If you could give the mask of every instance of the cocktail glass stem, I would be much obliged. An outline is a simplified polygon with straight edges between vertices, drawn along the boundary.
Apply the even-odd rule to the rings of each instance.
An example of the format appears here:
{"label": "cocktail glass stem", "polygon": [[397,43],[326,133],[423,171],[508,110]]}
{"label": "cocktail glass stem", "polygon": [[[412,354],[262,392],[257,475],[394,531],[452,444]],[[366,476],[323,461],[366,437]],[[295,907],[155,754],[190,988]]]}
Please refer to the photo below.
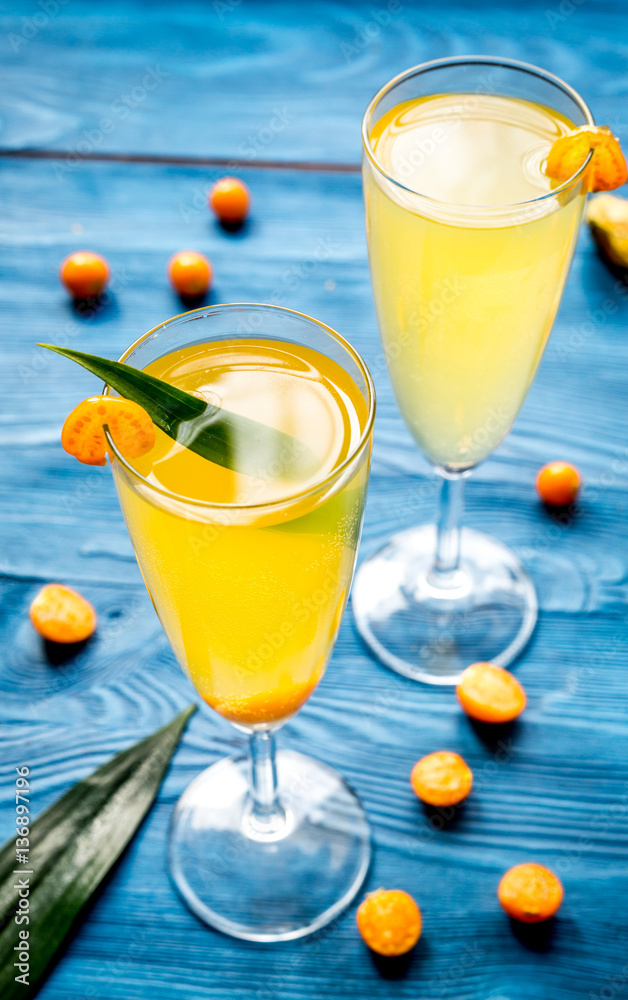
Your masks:
{"label": "cocktail glass stem", "polygon": [[428,578],[431,585],[438,588],[447,589],[458,584],[457,578],[460,564],[460,548],[462,521],[464,505],[464,478],[462,474],[456,475],[449,474],[443,477],[440,496],[440,506],[437,527],[435,557]]}
{"label": "cocktail glass stem", "polygon": [[246,816],[247,833],[253,837],[274,838],[285,830],[287,823],[286,811],[279,798],[277,774],[275,740],[273,731],[252,732],[249,741],[250,778],[250,806]]}

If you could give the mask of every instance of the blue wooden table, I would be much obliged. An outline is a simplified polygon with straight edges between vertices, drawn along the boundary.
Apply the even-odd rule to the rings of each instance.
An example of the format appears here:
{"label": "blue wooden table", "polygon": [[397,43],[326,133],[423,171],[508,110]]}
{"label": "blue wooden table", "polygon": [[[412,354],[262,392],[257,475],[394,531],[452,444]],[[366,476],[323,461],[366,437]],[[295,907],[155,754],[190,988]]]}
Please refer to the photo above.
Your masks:
{"label": "blue wooden table", "polygon": [[[113,754],[165,722],[195,696],[167,646],[136,567],[108,471],[85,469],[62,453],[58,432],[69,409],[94,390],[93,377],[34,346],[41,339],[115,357],[142,332],[181,309],[164,276],[168,257],[189,246],[209,254],[216,272],[210,301],[273,301],[317,316],[351,339],[373,368],[379,399],[372,480],[361,552],[366,555],[391,532],[432,517],[437,484],[397,414],[380,351],[367,272],[359,173],[361,114],[371,94],[394,73],[432,57],[481,52],[522,58],[556,72],[582,92],[598,118],[628,142],[628,10],[621,1],[541,0],[537,3],[300,2],[107,0],[5,0],[0,9],[0,303],[2,315],[0,532],[1,614],[0,708],[2,719],[0,840],[13,831],[14,767],[29,765],[36,811]],[[372,822],[375,852],[367,887],[404,887],[418,899],[424,915],[424,937],[407,963],[376,963],[355,933],[354,908],[318,936],[270,948],[232,940],[206,929],[181,905],[164,865],[167,828],[176,798],[201,769],[241,745],[236,732],[206,709],[194,716],[154,808],[42,991],[42,1000],[311,1000],[328,997],[482,1000],[565,1000],[628,997],[627,485],[626,420],[628,289],[608,270],[583,232],[552,339],[515,430],[469,484],[467,522],[512,544],[529,566],[540,595],[540,620],[532,641],[515,668],[529,695],[529,709],[509,734],[487,738],[459,711],[452,691],[418,686],[387,671],[364,651],[348,612],[327,675],[308,705],[281,733],[279,741],[337,766],[360,793]],[[96,605],[101,620],[96,638],[75,658],[49,657],[27,620],[28,604],[42,584],[56,579],[75,585]],[[566,887],[565,905],[551,927],[527,932],[512,926],[495,901],[496,884],[506,867],[533,857],[557,869]],[[475,770],[476,789],[455,822],[442,828],[417,804],[407,779],[417,757],[442,747],[460,751]],[[62,256],[81,247],[103,252],[112,264],[113,284],[102,309],[76,314],[55,276]],[[561,524],[540,507],[533,486],[538,465],[555,458],[573,461],[584,471],[585,489],[572,518]],[[205,209],[206,190],[227,168],[247,180],[254,200],[250,224],[239,234],[223,233]]]}

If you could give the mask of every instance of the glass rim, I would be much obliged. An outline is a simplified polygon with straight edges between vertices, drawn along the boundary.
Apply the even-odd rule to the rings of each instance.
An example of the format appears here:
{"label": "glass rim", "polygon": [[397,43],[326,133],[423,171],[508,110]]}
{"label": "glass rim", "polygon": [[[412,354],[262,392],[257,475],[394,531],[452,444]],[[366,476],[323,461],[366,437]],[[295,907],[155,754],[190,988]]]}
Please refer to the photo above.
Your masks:
{"label": "glass rim", "polygon": [[453,210],[460,210],[461,214],[471,215],[477,213],[493,214],[524,209],[555,197],[572,187],[572,185],[582,177],[593,155],[593,149],[576,172],[554,189],[534,198],[495,206],[463,205],[436,199],[410,188],[382,167],[370,143],[369,126],[371,117],[378,102],[398,85],[408,79],[442,67],[472,65],[498,66],[520,71],[539,78],[561,89],[582,110],[588,126],[594,126],[595,122],[589,107],[577,91],[559,77],[534,65],[519,60],[494,56],[469,55],[440,58],[419,64],[398,74],[381,87],[368,104],[362,120],[362,143],[365,154],[377,172],[393,185],[407,193],[449,213]]}
{"label": "glass rim", "polygon": [[[205,510],[253,512],[257,510],[268,512],[308,498],[331,484],[342,475],[364,448],[373,430],[376,405],[374,382],[365,361],[349,341],[326,324],[300,311],[268,303],[239,302],[235,303],[220,303],[180,313],[160,323],[136,339],[122,354],[118,360],[123,363],[138,346],[164,328],[213,313],[243,310],[260,310],[287,313],[313,324],[341,345],[353,359],[364,377],[368,396],[368,413],[365,426],[358,440],[343,461],[313,485],[280,498],[259,503],[220,503],[192,498],[172,491],[163,486],[152,483],[135,468],[120,452],[106,427],[105,432],[108,444],[116,459],[132,477],[153,492],[176,502]],[[110,387],[105,383],[104,394],[109,395]]]}

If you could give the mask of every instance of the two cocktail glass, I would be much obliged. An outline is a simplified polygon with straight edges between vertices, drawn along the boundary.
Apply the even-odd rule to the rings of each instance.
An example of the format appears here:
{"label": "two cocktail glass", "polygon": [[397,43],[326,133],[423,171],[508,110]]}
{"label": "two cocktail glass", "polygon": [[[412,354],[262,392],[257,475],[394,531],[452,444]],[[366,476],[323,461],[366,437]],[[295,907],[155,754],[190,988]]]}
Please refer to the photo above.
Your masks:
{"label": "two cocktail glass", "polygon": [[[280,344],[304,354],[304,372],[317,356],[336,366],[356,403],[351,440],[331,468],[323,462],[306,484],[260,502],[255,493],[218,503],[183,488],[195,478],[190,468],[168,485],[129,464],[110,441],[116,484],[130,534],[152,600],[177,657],[205,700],[249,737],[249,756],[219,761],[194,780],[177,805],[169,842],[173,881],[192,910],[207,923],[233,936],[262,942],[295,939],[326,925],[352,900],[364,880],[370,857],[369,827],[359,801],[336,771],[298,753],[274,750],[274,732],[303,705],[320,680],[334,644],[351,583],[364,508],[375,405],[372,382],[366,366],[351,345],[321,323],[290,310],[261,305],[229,305],[197,310],[162,324],[135,343],[121,359],[135,367],[149,368],[168,355],[193,366],[221,345]],[[463,480],[508,432],[532,381],[560,300],[584,207],[586,163],[567,183],[529,200],[488,207],[440,202],[423,195],[380,163],[371,137],[377,123],[400,103],[435,94],[506,96],[554,110],[573,125],[593,122],[587,107],[571,89],[551,75],[515,62],[479,58],[446,60],[416,68],[390,82],[370,103],[364,122],[366,216],[373,288],[386,359],[401,411],[414,436],[443,478],[439,526],[414,528],[397,535],[359,568],[352,601],[358,628],[368,645],[389,667],[418,681],[452,684],[466,664],[482,659],[505,665],[520,652],[534,627],[537,605],[533,585],[517,557],[498,541],[460,526]]]}

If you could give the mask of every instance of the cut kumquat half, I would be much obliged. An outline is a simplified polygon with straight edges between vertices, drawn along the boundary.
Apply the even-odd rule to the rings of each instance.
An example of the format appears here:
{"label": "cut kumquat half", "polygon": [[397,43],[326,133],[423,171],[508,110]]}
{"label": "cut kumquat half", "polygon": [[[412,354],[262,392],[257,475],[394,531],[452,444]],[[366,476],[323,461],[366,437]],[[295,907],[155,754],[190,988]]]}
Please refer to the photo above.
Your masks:
{"label": "cut kumquat half", "polygon": [[138,458],[150,451],[155,444],[155,427],[147,412],[138,404],[122,398],[105,396],[97,396],[86,399],[77,406],[67,418],[63,426],[61,439],[63,448],[84,464],[105,466],[108,445],[104,430],[106,426],[119,451],[128,459]]}
{"label": "cut kumquat half", "polygon": [[403,955],[411,949],[418,941],[422,931],[422,919],[420,910],[412,896],[401,890],[386,890],[381,888],[366,895],[357,911],[356,920],[361,937],[370,949],[383,956],[392,957]]}
{"label": "cut kumquat half", "polygon": [[473,773],[462,757],[457,753],[445,751],[430,753],[418,761],[414,766],[411,773],[411,785],[417,797],[427,804],[435,807],[456,805],[469,795],[473,782]]}
{"label": "cut kumquat half", "polygon": [[503,668],[490,663],[479,662],[468,667],[463,673],[456,690],[459,701],[466,713],[478,721],[497,724],[512,721],[524,710],[527,700],[524,688],[514,676]]}
{"label": "cut kumquat half", "polygon": [[65,644],[76,643],[87,639],[95,630],[97,622],[97,615],[92,605],[80,594],[72,588],[54,582],[43,587],[30,605],[29,615],[34,628],[44,638],[53,642]]}
{"label": "cut kumquat half", "polygon": [[593,155],[588,170],[588,189],[593,192],[613,190],[625,183],[628,178],[628,168],[618,140],[607,126],[582,126],[561,137],[554,142],[548,155],[545,170],[547,176],[561,183],[573,176],[584,163],[592,149]]}
{"label": "cut kumquat half", "polygon": [[564,892],[562,884],[556,875],[549,868],[537,863],[532,862],[516,865],[504,874],[498,886],[498,898],[503,908],[510,917],[525,923],[537,923],[548,919],[556,913],[562,903]]}

